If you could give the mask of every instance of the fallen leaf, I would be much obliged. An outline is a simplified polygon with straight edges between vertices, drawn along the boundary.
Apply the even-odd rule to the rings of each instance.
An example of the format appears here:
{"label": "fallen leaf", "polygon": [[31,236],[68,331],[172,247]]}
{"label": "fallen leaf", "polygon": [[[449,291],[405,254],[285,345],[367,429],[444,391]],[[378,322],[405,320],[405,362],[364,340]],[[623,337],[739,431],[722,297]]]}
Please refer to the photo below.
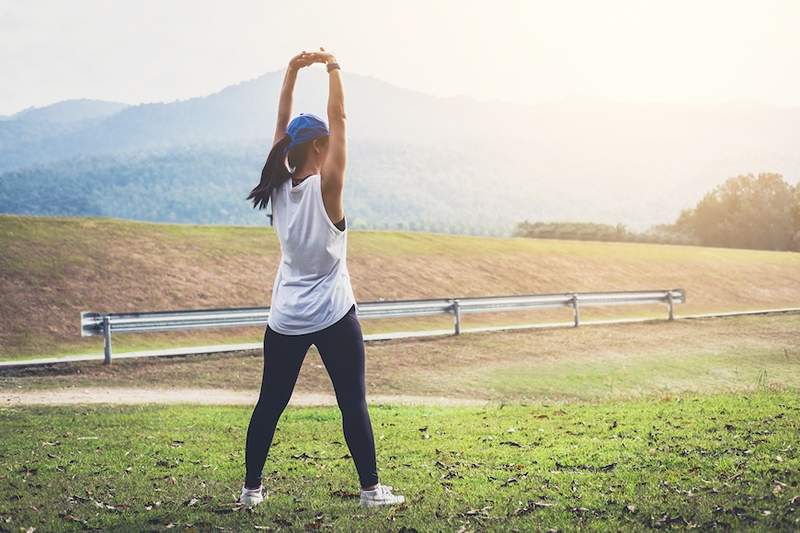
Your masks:
{"label": "fallen leaf", "polygon": [[520,516],[531,512],[537,508],[544,508],[553,506],[553,504],[545,502],[539,501],[528,500],[527,504],[515,510],[512,514],[516,516]]}

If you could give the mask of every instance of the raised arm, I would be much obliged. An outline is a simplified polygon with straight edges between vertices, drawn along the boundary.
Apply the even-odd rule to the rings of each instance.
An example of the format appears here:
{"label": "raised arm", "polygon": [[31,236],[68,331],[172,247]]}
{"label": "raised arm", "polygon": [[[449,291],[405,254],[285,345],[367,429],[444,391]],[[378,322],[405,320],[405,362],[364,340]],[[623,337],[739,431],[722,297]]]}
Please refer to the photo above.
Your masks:
{"label": "raised arm", "polygon": [[[334,69],[329,72],[329,96],[327,109],[329,132],[329,143],[327,155],[321,170],[321,178],[323,199],[326,209],[332,221],[337,222],[344,217],[343,194],[345,177],[346,155],[346,117],[344,107],[344,95],[340,69]],[[336,62],[335,56],[328,53],[323,52],[325,65]]]}
{"label": "raised arm", "polygon": [[291,117],[294,86],[297,78],[298,70],[315,62],[315,55],[304,51],[291,59],[286,71],[280,95],[278,108],[276,128],[273,141],[273,146],[285,135],[288,124]]}

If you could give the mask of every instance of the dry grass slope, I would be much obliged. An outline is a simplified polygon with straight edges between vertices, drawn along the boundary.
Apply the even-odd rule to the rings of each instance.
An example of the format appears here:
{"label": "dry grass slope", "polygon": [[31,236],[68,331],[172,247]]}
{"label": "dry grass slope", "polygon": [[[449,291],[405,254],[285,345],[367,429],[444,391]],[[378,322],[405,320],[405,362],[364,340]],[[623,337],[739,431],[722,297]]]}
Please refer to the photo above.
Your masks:
{"label": "dry grass slope", "polygon": [[[278,241],[270,228],[157,224],[98,218],[0,216],[0,356],[39,355],[97,350],[97,339],[79,339],[77,322],[80,310],[123,311],[236,306],[268,305],[272,282],[279,258]],[[349,266],[358,300],[447,296],[684,287],[690,301],[680,312],[792,306],[800,304],[800,254],[792,253],[627,243],[589,242],[455,236],[441,234],[363,231],[350,233]],[[234,331],[202,333],[206,342],[221,342],[232,338]]]}

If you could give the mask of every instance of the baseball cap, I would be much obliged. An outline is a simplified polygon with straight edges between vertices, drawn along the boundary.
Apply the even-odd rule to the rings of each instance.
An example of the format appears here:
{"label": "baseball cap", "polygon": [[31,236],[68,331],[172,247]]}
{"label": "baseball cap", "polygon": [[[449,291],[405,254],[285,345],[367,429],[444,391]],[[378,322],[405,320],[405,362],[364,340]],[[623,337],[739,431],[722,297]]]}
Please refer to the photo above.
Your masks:
{"label": "baseball cap", "polygon": [[290,136],[291,140],[285,149],[286,153],[295,146],[305,143],[314,139],[329,135],[329,130],[325,122],[317,116],[311,113],[301,113],[291,121],[287,128],[286,133]]}

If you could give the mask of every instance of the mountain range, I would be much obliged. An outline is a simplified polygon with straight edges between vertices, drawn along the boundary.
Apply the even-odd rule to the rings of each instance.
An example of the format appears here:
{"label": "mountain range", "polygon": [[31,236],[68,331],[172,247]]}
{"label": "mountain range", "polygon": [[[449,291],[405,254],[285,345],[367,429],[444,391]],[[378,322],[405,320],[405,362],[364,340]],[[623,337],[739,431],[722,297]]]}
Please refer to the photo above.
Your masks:
{"label": "mountain range", "polygon": [[[800,109],[736,103],[711,106],[571,100],[533,106],[497,101],[479,101],[464,97],[438,97],[403,88],[364,75],[344,73],[349,150],[345,205],[352,228],[396,228],[484,234],[507,234],[521,220],[622,223],[636,229],[673,221],[681,209],[693,205],[703,194],[732,175],[776,171],[794,183],[800,175]],[[257,182],[271,142],[283,72],[273,71],[206,96],[171,102],[134,105],[94,100],[70,100],[0,118],[0,213],[98,215],[157,221],[233,224],[263,224],[266,220],[243,199]],[[327,73],[309,69],[300,72],[295,93],[293,115],[307,111],[325,117]]]}

